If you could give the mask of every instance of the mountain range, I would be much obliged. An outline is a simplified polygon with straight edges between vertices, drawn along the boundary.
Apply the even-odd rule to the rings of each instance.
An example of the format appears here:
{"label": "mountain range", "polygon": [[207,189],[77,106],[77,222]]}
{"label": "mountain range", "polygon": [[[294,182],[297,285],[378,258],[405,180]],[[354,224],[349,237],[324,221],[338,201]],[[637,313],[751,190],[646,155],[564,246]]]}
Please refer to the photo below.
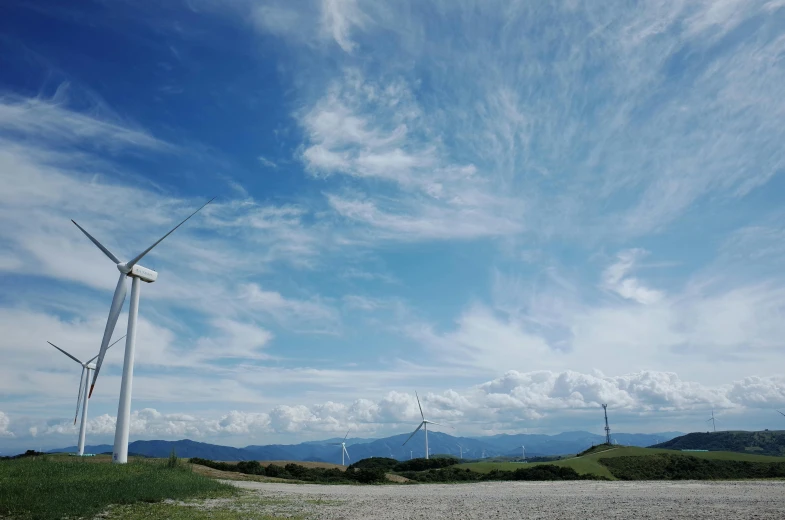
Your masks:
{"label": "mountain range", "polygon": [[[439,432],[429,432],[428,439],[431,454],[446,454],[459,456],[462,445],[463,457],[475,459],[502,456],[517,457],[521,455],[521,446],[525,445],[527,457],[560,455],[579,452],[595,444],[602,444],[605,440],[604,436],[582,431],[574,431],[552,435],[530,434],[504,434],[478,438],[454,436]],[[264,460],[314,461],[340,463],[341,457],[340,446],[330,446],[331,442],[341,442],[341,437],[319,441],[312,441],[291,445],[250,445],[243,448],[230,447],[193,441],[187,439],[175,441],[155,440],[140,440],[129,443],[129,453],[160,458],[168,456],[172,450],[180,457],[197,457],[220,461]],[[401,446],[410,434],[401,434],[379,439],[350,438],[346,440],[351,462],[370,457],[389,457],[402,460],[424,456],[424,438],[422,432],[418,432],[406,445]],[[652,434],[634,434],[618,433],[613,435],[613,439],[620,444],[631,446],[647,446],[668,441],[683,434],[679,432],[663,432]],[[85,453],[104,453],[113,451],[110,444],[86,446]],[[75,445],[48,451],[52,453],[77,451]]]}

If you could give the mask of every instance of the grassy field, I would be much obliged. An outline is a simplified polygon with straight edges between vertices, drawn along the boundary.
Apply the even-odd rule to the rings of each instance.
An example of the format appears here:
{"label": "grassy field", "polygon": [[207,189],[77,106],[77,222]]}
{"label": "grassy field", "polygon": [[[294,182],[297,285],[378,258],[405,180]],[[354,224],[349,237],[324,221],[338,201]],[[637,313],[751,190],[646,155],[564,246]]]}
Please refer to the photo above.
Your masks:
{"label": "grassy field", "polygon": [[111,504],[126,504],[158,502],[165,499],[183,499],[197,497],[229,496],[238,493],[234,488],[193,472],[187,464],[169,469],[163,460],[134,460],[125,465],[111,465],[107,459],[69,457],[65,455],[49,455],[0,462],[0,517],[39,519],[59,519],[65,517],[81,517],[92,516],[104,510]]}
{"label": "grassy field", "polygon": [[734,460],[756,462],[783,462],[783,457],[777,457],[731,452],[684,452],[662,449],[631,447],[619,447],[602,451],[598,451],[579,457],[566,458],[555,462],[537,463],[489,462],[482,462],[463,464],[456,467],[464,468],[483,473],[487,473],[494,469],[510,471],[520,468],[532,467],[541,464],[549,464],[570,467],[580,474],[592,474],[614,479],[608,468],[599,463],[599,459],[626,456],[645,456],[659,453],[680,454],[688,455],[703,459],[728,460]]}

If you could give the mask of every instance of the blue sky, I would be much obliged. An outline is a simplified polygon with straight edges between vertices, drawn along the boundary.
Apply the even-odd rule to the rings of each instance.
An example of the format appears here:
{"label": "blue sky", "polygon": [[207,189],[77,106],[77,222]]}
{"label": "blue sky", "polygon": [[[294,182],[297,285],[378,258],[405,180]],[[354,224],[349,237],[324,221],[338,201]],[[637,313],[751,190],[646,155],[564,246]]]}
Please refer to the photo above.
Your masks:
{"label": "blue sky", "polygon": [[[785,324],[783,132],[785,68],[785,2],[755,1],[556,2],[443,0],[383,2],[360,0],[129,2],[10,2],[0,7],[0,356],[0,443],[11,446],[59,446],[74,442],[71,414],[78,385],[78,367],[46,344],[47,339],[85,358],[97,352],[115,282],[116,269],[69,221],[75,219],[121,258],[130,259],[212,195],[217,200],[144,259],[160,279],[142,288],[134,390],[132,438],[191,438],[234,445],[326,438],[352,428],[359,437],[405,432],[416,422],[415,388],[434,419],[449,422],[463,435],[602,429],[599,403],[608,402],[616,426],[627,431],[701,430],[713,407],[723,428],[781,428],[777,407],[785,407]],[[110,351],[90,407],[90,442],[112,440],[122,358],[121,344]]]}

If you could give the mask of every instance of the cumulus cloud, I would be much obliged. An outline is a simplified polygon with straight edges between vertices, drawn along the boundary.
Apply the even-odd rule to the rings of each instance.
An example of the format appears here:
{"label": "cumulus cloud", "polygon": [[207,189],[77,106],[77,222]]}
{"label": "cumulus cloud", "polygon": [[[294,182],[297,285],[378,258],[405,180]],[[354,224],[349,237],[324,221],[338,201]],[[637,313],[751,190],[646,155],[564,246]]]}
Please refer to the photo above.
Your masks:
{"label": "cumulus cloud", "polygon": [[5,413],[0,411],[0,437],[12,437],[15,435],[9,430],[9,426],[11,422],[9,417]]}
{"label": "cumulus cloud", "polygon": [[[421,393],[420,400],[427,418],[444,421],[457,430],[476,432],[491,423],[505,430],[513,429],[525,423],[595,409],[605,402],[617,413],[639,418],[653,412],[693,412],[713,408],[729,410],[764,410],[785,404],[785,379],[781,376],[765,378],[747,378],[724,385],[710,386],[682,379],[673,372],[644,371],[617,376],[607,376],[599,372],[583,373],[572,371],[541,371],[527,372],[509,371],[495,379],[461,390],[428,391]],[[329,401],[308,405],[278,405],[265,412],[246,412],[237,410],[218,416],[199,414],[165,413],[149,408],[133,411],[131,419],[131,434],[138,437],[205,438],[228,436],[257,437],[274,434],[340,434],[349,429],[356,432],[387,433],[396,431],[420,420],[420,412],[414,394],[391,391],[377,399],[360,398],[350,402]],[[95,435],[111,435],[115,427],[115,417],[105,414],[88,420],[88,433]],[[43,435],[72,435],[78,431],[73,422],[65,420],[41,429]],[[4,431],[9,435],[7,416],[0,414],[0,426],[6,424]]]}

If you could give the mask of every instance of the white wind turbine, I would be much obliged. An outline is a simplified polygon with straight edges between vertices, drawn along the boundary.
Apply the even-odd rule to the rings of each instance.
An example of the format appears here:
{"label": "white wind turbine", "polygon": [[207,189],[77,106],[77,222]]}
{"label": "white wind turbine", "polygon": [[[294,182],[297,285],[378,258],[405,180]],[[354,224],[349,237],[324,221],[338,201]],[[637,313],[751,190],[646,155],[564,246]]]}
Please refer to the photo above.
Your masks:
{"label": "white wind turbine", "polygon": [[403,444],[404,445],[421,429],[419,428],[424,428],[425,436],[425,458],[429,459],[428,439],[428,435],[427,424],[431,424],[440,425],[440,423],[429,421],[425,419],[419,399],[417,393],[415,392],[418,404],[422,419],[422,421],[419,425],[410,436]]}
{"label": "white wind turbine", "polygon": [[342,465],[344,465],[345,467],[345,462],[344,457],[344,455],[346,459],[350,459],[348,452],[346,448],[346,439],[348,436],[349,431],[347,431],[347,433],[345,437],[342,442],[338,443],[330,443],[330,445],[338,446],[342,446]]}
{"label": "white wind turbine", "polygon": [[460,459],[462,459],[462,446],[459,444],[455,444],[459,447],[460,453]]}
{"label": "white wind turbine", "polygon": [[158,273],[137,263],[156,246],[189,219],[213,200],[213,198],[195,211],[153,244],[130,261],[122,262],[110,251],[74,221],[72,221],[116,266],[120,274],[113,297],[88,397],[91,397],[108,345],[124,302],[127,290],[125,278],[132,278],[131,297],[128,320],[125,352],[112,459],[114,463],[126,463],[127,459],[130,418],[130,411],[136,332],[140,291],[140,280],[149,283],[156,282]]}
{"label": "white wind turbine", "polygon": [[[97,355],[84,363],[63,349],[48,341],[46,342],[82,366],[82,370],[80,378],[80,384],[77,398],[77,402],[74,423],[75,424],[79,414],[80,404],[82,408],[82,414],[78,442],[78,456],[84,456],[84,451],[88,405],[87,392],[87,384],[90,377],[90,372],[96,367],[92,362],[99,356]],[[126,336],[124,335],[106,348],[107,350]]]}
{"label": "white wind turbine", "polygon": [[716,426],[714,414],[713,410],[712,408],[711,418],[707,420],[707,422],[711,422],[713,426],[713,431],[716,432]]}
{"label": "white wind turbine", "polygon": [[524,462],[526,461],[525,452],[525,446],[523,445],[521,446],[522,452],[522,458]]}

